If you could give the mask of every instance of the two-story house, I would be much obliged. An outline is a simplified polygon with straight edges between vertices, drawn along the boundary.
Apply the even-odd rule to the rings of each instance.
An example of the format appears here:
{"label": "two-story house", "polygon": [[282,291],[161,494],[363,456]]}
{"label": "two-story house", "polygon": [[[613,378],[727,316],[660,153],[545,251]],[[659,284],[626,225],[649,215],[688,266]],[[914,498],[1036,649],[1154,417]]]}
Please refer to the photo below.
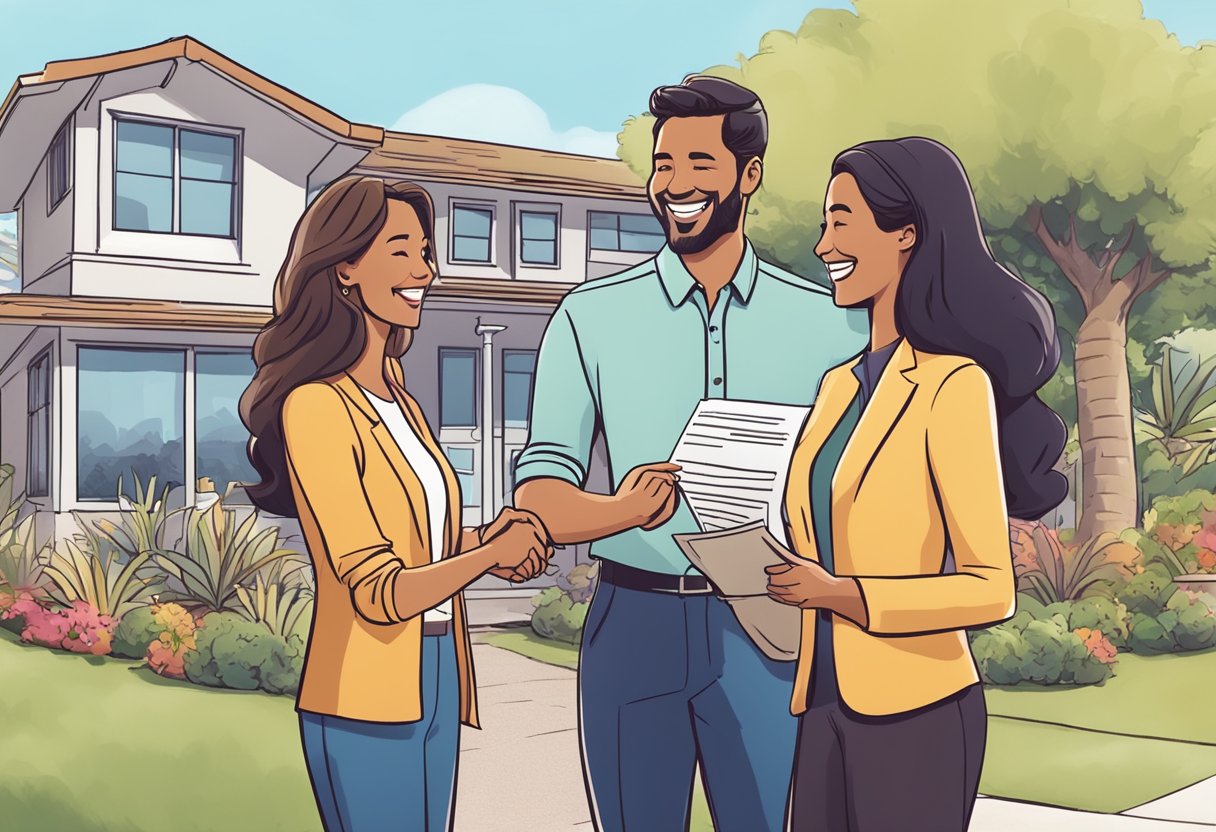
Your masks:
{"label": "two-story house", "polygon": [[388,131],[348,121],[187,37],[107,56],[49,63],[42,72],[20,77],[0,107],[0,212],[17,211],[21,292],[0,297],[0,460],[12,463],[50,530],[59,537],[76,531],[74,515],[118,510],[118,478],[135,476],[178,487],[186,504],[208,480],[220,491],[254,478],[245,456],[246,437],[236,405],[253,372],[250,344],[270,313],[272,286],[295,223],[309,200],[328,183],[351,171],[421,183],[431,192],[437,208],[436,246],[441,277],[405,363],[409,381],[461,478],[467,523],[490,516],[509,499],[511,463],[526,439],[536,350],[552,308],[572,285],[637,263],[661,247],[663,236],[646,203],[643,183],[619,161]]}

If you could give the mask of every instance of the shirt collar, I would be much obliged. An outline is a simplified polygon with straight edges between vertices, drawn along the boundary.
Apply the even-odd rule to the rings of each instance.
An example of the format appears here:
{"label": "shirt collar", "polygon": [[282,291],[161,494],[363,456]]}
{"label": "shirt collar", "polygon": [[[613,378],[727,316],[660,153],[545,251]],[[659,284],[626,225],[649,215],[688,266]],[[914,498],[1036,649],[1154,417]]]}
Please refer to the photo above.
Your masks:
{"label": "shirt collar", "polygon": [[[656,256],[656,268],[663,288],[672,306],[677,307],[686,301],[697,284],[695,278],[690,274],[680,258],[669,246],[665,245]],[[749,302],[756,283],[758,266],[757,258],[750,241],[745,239],[745,247],[743,256],[738,268],[727,286],[745,306]]]}

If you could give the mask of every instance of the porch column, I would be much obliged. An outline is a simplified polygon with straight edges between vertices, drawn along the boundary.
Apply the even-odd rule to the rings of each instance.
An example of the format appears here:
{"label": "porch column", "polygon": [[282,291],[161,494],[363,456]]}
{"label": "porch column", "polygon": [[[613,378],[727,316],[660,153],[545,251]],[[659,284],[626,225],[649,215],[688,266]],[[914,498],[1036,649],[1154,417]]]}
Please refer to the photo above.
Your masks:
{"label": "porch column", "polygon": [[479,316],[474,332],[482,337],[482,389],[481,448],[482,523],[491,522],[499,509],[497,466],[494,437],[494,419],[495,383],[493,339],[494,335],[507,329],[507,325],[495,324],[483,324]]}

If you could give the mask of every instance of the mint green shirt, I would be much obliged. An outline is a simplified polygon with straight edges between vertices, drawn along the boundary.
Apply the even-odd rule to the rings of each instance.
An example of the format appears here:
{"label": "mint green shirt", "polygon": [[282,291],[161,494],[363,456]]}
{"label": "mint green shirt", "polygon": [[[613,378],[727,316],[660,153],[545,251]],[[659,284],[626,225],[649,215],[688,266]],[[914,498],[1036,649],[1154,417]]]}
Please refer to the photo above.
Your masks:
{"label": "mint green shirt", "polygon": [[[825,371],[858,354],[866,346],[868,327],[864,312],[838,309],[827,289],[759,260],[749,242],[736,274],[709,311],[704,293],[675,253],[665,247],[656,257],[621,273],[582,284],[565,297],[547,326],[537,362],[528,445],[516,461],[515,482],[550,476],[584,487],[597,430],[603,434],[612,489],[638,464],[667,461],[699,400],[714,397],[810,406]],[[682,501],[671,521],[651,531],[629,530],[593,543],[592,555],[638,568],[669,574],[696,572],[671,537],[699,530],[690,511]]]}

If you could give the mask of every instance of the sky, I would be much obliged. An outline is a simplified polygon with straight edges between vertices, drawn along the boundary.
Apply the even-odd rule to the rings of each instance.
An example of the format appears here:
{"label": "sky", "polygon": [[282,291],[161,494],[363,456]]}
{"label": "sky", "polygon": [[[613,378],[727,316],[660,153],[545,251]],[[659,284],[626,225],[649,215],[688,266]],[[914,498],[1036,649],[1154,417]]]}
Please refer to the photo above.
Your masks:
{"label": "sky", "polygon": [[[56,0],[50,3],[0,0],[6,47],[0,53],[0,87],[6,89],[19,74],[41,71],[46,62],[136,48],[187,33],[244,65],[353,121],[417,132],[442,134],[598,155],[614,155],[616,134],[625,118],[645,110],[650,91],[659,84],[677,82],[686,74],[756,52],[762,35],[772,29],[795,30],[813,7],[851,8],[847,0],[701,0],[696,5],[655,0],[473,0],[346,0],[342,2],[221,0],[167,2],[142,0]],[[1146,15],[1160,19],[1187,44],[1216,37],[1216,0],[1145,0]],[[12,229],[12,218],[0,216],[0,229]]]}

